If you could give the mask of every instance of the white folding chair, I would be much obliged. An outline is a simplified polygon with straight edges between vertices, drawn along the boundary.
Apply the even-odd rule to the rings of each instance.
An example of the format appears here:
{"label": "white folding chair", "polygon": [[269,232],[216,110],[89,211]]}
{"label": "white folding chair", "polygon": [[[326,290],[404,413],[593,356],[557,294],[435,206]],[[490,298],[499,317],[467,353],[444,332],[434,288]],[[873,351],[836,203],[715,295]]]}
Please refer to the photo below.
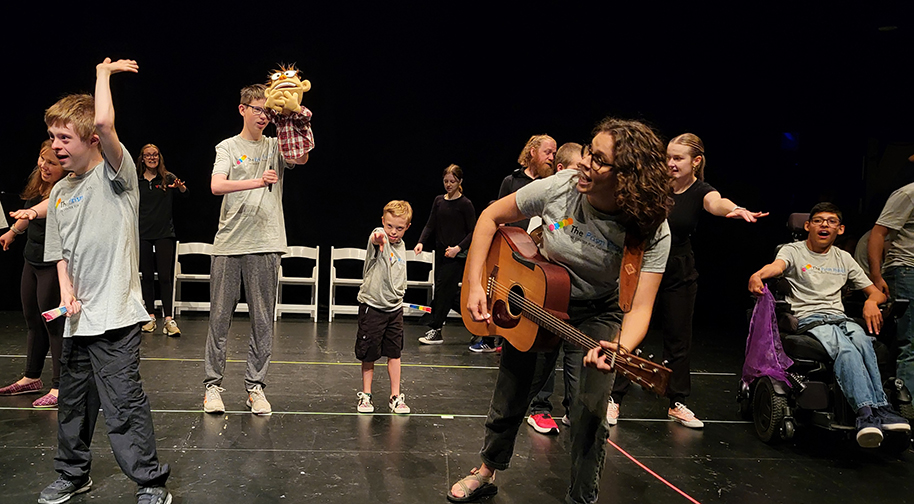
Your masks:
{"label": "white folding chair", "polygon": [[176,250],[174,272],[173,291],[174,315],[177,316],[183,311],[209,311],[210,307],[210,302],[192,301],[182,300],[182,284],[186,282],[191,282],[210,283],[210,276],[209,272],[205,273],[185,273],[182,269],[181,260],[182,256],[194,255],[203,255],[211,257],[213,249],[212,244],[202,243],[186,243],[176,242]]}
{"label": "white folding chair", "polygon": [[331,247],[330,289],[329,319],[332,323],[333,317],[337,314],[358,314],[358,305],[345,305],[337,303],[336,294],[336,288],[340,286],[353,287],[357,287],[361,285],[363,280],[360,273],[358,278],[352,277],[338,277],[336,265],[338,261],[353,260],[364,262],[366,255],[366,250],[357,248],[339,248]]}
{"label": "white folding chair", "polygon": [[[426,278],[420,279],[407,279],[407,290],[411,289],[422,289],[426,290],[426,304],[431,305],[434,290],[435,256],[433,252],[422,252],[418,255],[412,250],[407,250],[406,255],[407,265],[411,262],[429,263],[431,267]],[[404,316],[421,316],[426,312],[412,308],[404,308]]]}
{"label": "white folding chair", "polygon": [[[283,313],[304,313],[309,314],[313,321],[317,323],[319,276],[319,265],[320,247],[291,246],[287,254],[282,256],[282,261],[294,258],[300,258],[313,260],[314,264],[309,277],[301,277],[285,276],[281,262],[279,269],[279,278],[277,290],[276,317],[281,317]],[[283,303],[282,297],[283,293],[283,287],[288,285],[311,286],[310,304],[299,304]]]}

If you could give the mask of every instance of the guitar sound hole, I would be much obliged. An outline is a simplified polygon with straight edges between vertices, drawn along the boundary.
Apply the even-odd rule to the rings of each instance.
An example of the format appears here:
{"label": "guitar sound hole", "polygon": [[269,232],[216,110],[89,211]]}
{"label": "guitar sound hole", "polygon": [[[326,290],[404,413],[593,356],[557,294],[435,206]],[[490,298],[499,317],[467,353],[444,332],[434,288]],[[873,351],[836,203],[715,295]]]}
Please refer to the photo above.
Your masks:
{"label": "guitar sound hole", "polygon": [[522,306],[524,298],[524,293],[523,288],[519,285],[515,285],[510,288],[508,299],[508,309],[511,316],[516,317],[520,316],[522,312]]}

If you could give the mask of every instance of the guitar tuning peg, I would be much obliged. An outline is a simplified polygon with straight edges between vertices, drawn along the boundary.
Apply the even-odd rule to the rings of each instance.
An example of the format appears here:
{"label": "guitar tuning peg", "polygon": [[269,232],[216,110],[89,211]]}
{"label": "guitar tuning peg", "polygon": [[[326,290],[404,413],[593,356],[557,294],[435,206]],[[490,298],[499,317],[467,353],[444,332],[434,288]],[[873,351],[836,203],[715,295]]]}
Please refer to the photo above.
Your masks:
{"label": "guitar tuning peg", "polygon": [[661,362],[661,364],[662,366],[667,367],[670,361],[669,360],[665,360]]}

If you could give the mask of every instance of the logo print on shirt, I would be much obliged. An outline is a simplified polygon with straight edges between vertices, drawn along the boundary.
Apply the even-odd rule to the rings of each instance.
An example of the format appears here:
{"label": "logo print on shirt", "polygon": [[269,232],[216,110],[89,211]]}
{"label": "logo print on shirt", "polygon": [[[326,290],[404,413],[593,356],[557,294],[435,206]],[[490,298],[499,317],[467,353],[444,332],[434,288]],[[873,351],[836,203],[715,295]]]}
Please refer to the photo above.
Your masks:
{"label": "logo print on shirt", "polygon": [[81,194],[80,196],[76,196],[65,201],[60,198],[58,198],[55,204],[55,210],[63,206],[69,205],[81,202],[85,198]]}
{"label": "logo print on shirt", "polygon": [[242,155],[241,157],[237,159],[236,164],[240,164],[247,159],[247,157],[246,155]]}
{"label": "logo print on shirt", "polygon": [[574,219],[570,217],[562,220],[562,221],[549,225],[548,228],[551,232],[565,227],[574,223]]}
{"label": "logo print on shirt", "polygon": [[815,266],[808,264],[800,269],[803,272],[816,272],[821,273],[832,274],[845,275],[847,272],[846,268],[824,267]]}

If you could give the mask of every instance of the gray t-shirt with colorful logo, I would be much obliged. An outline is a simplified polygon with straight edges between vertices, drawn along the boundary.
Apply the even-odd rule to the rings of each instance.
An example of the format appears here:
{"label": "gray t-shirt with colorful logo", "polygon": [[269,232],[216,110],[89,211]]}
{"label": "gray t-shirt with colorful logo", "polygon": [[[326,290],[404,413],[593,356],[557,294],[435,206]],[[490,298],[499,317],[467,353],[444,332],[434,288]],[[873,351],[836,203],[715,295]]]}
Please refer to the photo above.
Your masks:
{"label": "gray t-shirt with colorful logo", "polygon": [[[539,216],[543,219],[544,232],[541,252],[549,260],[563,266],[569,272],[571,280],[571,300],[601,299],[617,291],[625,236],[625,229],[620,215],[605,214],[595,209],[576,188],[577,170],[563,170],[555,175],[534,181],[517,191],[516,198],[518,208],[526,217]],[[670,234],[668,224],[664,221],[647,244],[642,265],[642,272],[664,273],[670,247]]]}
{"label": "gray t-shirt with colorful logo", "polygon": [[142,302],[138,268],[138,213],[139,197],[136,168],[132,156],[122,145],[123,157],[120,168],[116,172],[106,159],[81,176],[70,174],[54,185],[49,198],[44,259],[48,262],[67,260],[67,271],[72,281],[76,297],[81,304],[81,312],[67,319],[64,336],[98,336],[108,331],[150,320]]}
{"label": "gray t-shirt with colorful logo", "polygon": [[[385,241],[383,253],[380,247],[372,243],[369,237],[363,271],[363,281],[358,294],[358,301],[380,310],[389,312],[401,308],[407,285],[406,250],[402,238],[395,244]],[[379,227],[373,230],[372,235],[376,232],[384,233],[383,228]]]}
{"label": "gray t-shirt with colorful logo", "polygon": [[282,201],[283,185],[283,169],[292,166],[282,158],[276,138],[264,137],[257,141],[249,141],[237,135],[219,143],[216,147],[216,157],[212,174],[223,174],[230,180],[240,180],[259,179],[267,169],[274,169],[279,175],[279,182],[273,185],[272,192],[267,187],[230,193],[223,195],[219,224],[214,240],[214,255],[242,255],[260,253],[286,253],[287,247]]}
{"label": "gray t-shirt with colorful logo", "polygon": [[786,298],[797,318],[801,319],[814,314],[844,315],[844,308],[841,299],[841,289],[850,281],[853,289],[858,290],[873,285],[860,266],[848,252],[833,246],[821,254],[810,251],[804,240],[784,245],[777,254],[777,258],[785,262],[787,267],[782,275],[786,278],[791,288]]}

